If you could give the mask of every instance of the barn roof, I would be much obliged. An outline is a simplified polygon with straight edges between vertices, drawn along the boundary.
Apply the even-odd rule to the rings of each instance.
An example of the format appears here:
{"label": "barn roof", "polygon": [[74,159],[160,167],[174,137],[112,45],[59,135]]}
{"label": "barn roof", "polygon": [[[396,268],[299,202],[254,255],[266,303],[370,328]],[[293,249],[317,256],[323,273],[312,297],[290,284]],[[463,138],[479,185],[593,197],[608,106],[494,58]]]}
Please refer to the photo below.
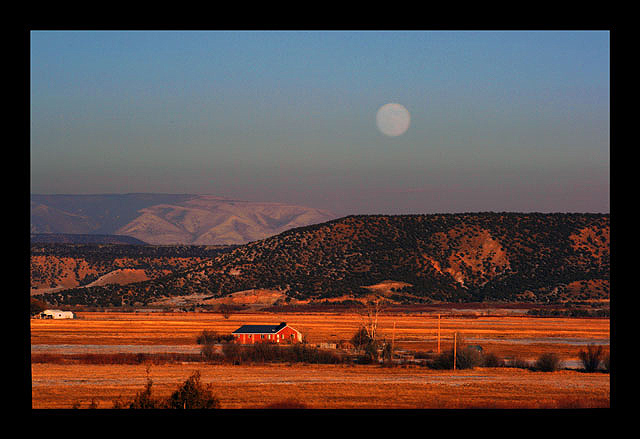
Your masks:
{"label": "barn roof", "polygon": [[244,325],[232,332],[235,334],[246,333],[276,333],[288,325],[284,322],[277,325]]}

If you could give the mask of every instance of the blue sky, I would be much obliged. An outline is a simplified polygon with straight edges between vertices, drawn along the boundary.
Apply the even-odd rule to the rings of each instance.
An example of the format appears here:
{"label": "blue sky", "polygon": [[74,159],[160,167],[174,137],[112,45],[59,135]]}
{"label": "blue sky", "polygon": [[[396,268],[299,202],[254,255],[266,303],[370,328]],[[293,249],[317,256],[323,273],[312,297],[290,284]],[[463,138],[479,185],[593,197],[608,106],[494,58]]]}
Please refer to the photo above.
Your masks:
{"label": "blue sky", "polygon": [[[256,201],[278,201],[328,209],[337,214],[469,212],[474,211],[609,212],[609,33],[605,31],[583,32],[423,32],[419,31],[289,32],[83,32],[31,32],[31,193],[112,193],[145,192],[210,194]],[[408,132],[396,137],[385,136],[376,128],[376,111],[389,101],[404,105],[412,115]]]}

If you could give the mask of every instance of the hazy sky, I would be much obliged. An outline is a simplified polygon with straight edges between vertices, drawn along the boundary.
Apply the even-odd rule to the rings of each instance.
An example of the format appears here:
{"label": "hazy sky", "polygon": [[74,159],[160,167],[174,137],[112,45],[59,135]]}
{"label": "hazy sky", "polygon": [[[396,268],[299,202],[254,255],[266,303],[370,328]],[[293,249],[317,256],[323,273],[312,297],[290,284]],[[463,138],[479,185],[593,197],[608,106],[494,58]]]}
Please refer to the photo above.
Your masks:
{"label": "hazy sky", "polygon": [[[143,192],[209,194],[255,201],[278,201],[328,209],[339,215],[494,211],[541,212],[609,212],[609,130],[610,56],[608,32],[393,32],[274,32],[37,32],[31,32],[31,193],[70,194]],[[404,134],[390,138],[376,126],[376,112],[386,103],[400,103],[410,112],[410,126]]]}

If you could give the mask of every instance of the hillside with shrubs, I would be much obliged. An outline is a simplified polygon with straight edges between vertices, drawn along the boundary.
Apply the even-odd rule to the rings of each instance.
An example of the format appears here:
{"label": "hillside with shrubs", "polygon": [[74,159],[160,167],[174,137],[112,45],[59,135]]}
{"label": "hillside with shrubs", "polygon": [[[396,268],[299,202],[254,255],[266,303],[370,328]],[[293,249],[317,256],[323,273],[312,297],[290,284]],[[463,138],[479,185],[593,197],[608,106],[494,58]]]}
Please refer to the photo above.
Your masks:
{"label": "hillside with shrubs", "polygon": [[609,214],[543,213],[480,213],[417,215],[355,215],[319,224],[292,229],[269,238],[249,243],[207,258],[163,276],[127,285],[106,285],[87,288],[76,288],[41,295],[41,299],[55,305],[144,306],[162,297],[199,294],[215,297],[223,297],[235,292],[253,289],[269,289],[283,292],[285,302],[359,299],[372,292],[366,287],[393,280],[397,286],[386,291],[386,298],[394,303],[473,302],[493,301],[539,303],[560,303],[568,301],[596,301],[609,299],[610,255],[610,218]]}
{"label": "hillside with shrubs", "polygon": [[161,246],[115,243],[73,243],[38,241],[32,241],[30,248],[30,283],[32,294],[42,290],[53,289],[64,290],[88,285],[111,273],[124,270],[135,271],[144,279],[154,279],[176,271],[182,270],[201,262],[206,261],[236,246]]}

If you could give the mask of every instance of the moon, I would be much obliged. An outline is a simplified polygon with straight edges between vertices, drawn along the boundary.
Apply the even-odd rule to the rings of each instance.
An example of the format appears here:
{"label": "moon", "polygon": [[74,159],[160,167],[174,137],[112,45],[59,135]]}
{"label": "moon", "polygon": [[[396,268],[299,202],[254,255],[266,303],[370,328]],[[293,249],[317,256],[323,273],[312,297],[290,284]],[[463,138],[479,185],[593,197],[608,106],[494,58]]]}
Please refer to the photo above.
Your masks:
{"label": "moon", "polygon": [[403,105],[396,103],[387,103],[378,109],[376,117],[376,123],[379,130],[384,134],[391,137],[402,135],[407,131],[410,123],[410,113]]}

